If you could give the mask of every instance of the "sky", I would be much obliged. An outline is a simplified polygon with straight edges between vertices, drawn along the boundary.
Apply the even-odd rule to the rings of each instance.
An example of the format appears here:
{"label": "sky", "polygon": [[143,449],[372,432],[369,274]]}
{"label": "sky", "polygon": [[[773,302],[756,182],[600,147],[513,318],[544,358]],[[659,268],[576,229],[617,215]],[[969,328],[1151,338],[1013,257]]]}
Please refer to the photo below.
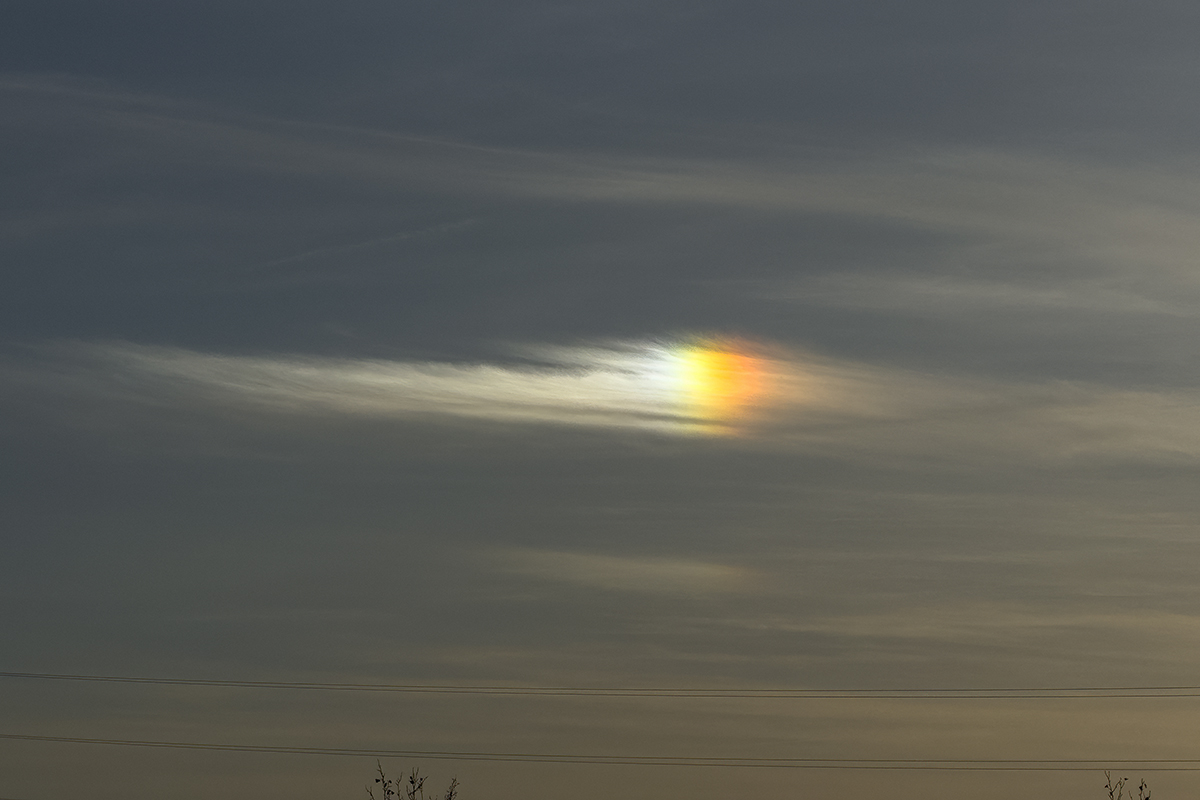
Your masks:
{"label": "sky", "polygon": [[[902,690],[1194,686],[1200,654],[1200,158],[1196,3],[676,0],[482,3],[475,0],[6,0],[0,8],[0,524],[0,735],[326,749],[719,759],[724,766],[495,762],[407,755],[382,760],[392,774],[420,766],[437,788],[458,777],[462,800],[795,796],[1006,799],[1021,793],[1098,799],[1106,765],[1150,782],[1157,798],[1197,793],[1200,773],[1157,771],[1121,760],[1195,758],[1195,697],[905,697]],[[78,789],[99,800],[364,797],[375,757],[153,748],[0,737],[0,798],[44,800]],[[366,692],[52,680],[11,673],[310,683],[699,690],[877,690],[868,697],[656,696]],[[740,768],[731,758],[934,761],[1087,760],[1080,772]]]}

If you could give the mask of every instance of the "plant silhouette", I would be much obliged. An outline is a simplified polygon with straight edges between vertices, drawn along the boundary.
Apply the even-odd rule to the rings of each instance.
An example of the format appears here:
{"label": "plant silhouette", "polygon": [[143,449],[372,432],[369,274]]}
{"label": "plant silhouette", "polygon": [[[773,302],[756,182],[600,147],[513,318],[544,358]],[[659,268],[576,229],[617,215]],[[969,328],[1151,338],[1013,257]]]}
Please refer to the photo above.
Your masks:
{"label": "plant silhouette", "polygon": [[[1109,800],[1125,800],[1126,796],[1125,789],[1128,779],[1125,776],[1114,781],[1109,770],[1104,771],[1106,779],[1105,788],[1108,794]],[[1138,788],[1138,800],[1151,800],[1151,792],[1144,779],[1140,781]],[[1129,800],[1133,800],[1132,789],[1130,789],[1128,796]]]}
{"label": "plant silhouette", "polygon": [[[425,800],[424,788],[427,776],[422,776],[417,768],[412,769],[406,779],[395,780],[387,776],[380,762],[377,762],[377,776],[374,782],[380,788],[382,795],[378,798],[374,793],[374,788],[370,784],[366,787],[369,797],[374,800]],[[458,779],[453,778],[444,793],[440,796],[440,800],[455,800],[458,793]]]}

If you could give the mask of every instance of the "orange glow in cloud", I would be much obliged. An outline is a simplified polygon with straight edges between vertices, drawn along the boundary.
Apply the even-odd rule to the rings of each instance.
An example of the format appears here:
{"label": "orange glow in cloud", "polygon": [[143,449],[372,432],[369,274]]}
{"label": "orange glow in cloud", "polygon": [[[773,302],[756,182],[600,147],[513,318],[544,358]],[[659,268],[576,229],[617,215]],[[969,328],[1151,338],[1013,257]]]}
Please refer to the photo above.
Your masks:
{"label": "orange glow in cloud", "polygon": [[735,342],[713,341],[702,341],[679,347],[670,353],[676,367],[675,374],[679,396],[689,415],[708,422],[732,423],[747,417],[756,405],[765,400],[768,393],[771,372],[767,367],[767,361],[748,352],[745,347]]}

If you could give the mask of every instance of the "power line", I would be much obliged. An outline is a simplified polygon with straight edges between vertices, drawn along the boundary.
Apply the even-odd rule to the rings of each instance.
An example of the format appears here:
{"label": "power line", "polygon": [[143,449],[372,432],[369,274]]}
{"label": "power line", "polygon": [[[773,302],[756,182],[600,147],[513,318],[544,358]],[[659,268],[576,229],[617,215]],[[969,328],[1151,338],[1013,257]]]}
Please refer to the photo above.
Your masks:
{"label": "power line", "polygon": [[600,765],[849,770],[998,771],[1093,771],[1116,765],[1158,771],[1200,771],[1200,759],[886,759],[774,758],[688,756],[610,756],[591,754],[503,753],[308,747],[295,746],[181,742],[50,736],[0,733],[0,739],[43,742],[212,751],[383,758],[416,758],[441,760]]}
{"label": "power line", "polygon": [[766,699],[1100,699],[1171,698],[1200,697],[1200,686],[1108,686],[993,688],[873,688],[863,689],[841,688],[816,689],[762,688],[740,688],[734,689],[667,687],[633,688],[419,684],[341,683],[199,679],[151,677],[13,672],[0,672],[1,678],[232,688],[448,694],[523,696],[633,697],[719,699],[725,698]]}

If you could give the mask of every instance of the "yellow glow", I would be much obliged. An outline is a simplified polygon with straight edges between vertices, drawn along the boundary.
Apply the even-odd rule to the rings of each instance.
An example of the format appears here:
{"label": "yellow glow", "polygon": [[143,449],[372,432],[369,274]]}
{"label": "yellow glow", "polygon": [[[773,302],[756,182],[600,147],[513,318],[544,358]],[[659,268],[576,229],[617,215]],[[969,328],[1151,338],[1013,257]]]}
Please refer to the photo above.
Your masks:
{"label": "yellow glow", "polygon": [[680,348],[675,354],[679,367],[678,375],[683,401],[690,416],[712,422],[731,422],[745,416],[762,397],[767,387],[767,373],[764,360],[746,352],[745,348],[731,342],[701,342]]}

